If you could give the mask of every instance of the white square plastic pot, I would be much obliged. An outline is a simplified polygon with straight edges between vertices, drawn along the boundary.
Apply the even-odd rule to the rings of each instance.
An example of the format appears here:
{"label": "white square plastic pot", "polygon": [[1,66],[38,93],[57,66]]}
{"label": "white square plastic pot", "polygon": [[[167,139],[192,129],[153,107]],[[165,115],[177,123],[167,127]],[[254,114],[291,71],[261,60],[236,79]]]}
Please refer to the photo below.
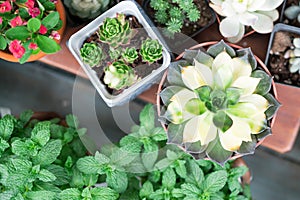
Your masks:
{"label": "white square plastic pot", "polygon": [[[98,17],[90,23],[72,35],[67,43],[67,45],[73,55],[79,63],[102,98],[106,103],[110,107],[121,105],[131,100],[141,93],[146,90],[155,83],[161,78],[163,73],[169,65],[171,60],[171,56],[165,43],[159,33],[147,16],[144,18],[145,14],[141,7],[134,1],[122,1]],[[97,31],[97,30],[104,20],[108,17],[112,18],[116,16],[117,13],[132,15],[136,17],[146,31],[149,37],[153,39],[157,39],[161,43],[163,47],[163,61],[160,67],[153,71],[148,75],[134,84],[117,95],[113,95],[108,92],[105,85],[101,82],[95,71],[88,65],[83,62],[80,55],[80,49],[85,40]]]}

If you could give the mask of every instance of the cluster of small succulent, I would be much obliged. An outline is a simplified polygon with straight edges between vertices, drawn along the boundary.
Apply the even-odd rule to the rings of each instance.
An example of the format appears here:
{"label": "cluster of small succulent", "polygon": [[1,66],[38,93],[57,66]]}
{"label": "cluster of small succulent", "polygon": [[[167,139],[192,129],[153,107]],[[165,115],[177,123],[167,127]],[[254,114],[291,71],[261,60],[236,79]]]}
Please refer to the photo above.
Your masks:
{"label": "cluster of small succulent", "polygon": [[196,22],[200,19],[200,14],[201,14],[199,10],[193,1],[194,0],[167,0],[169,1],[161,0],[151,0],[150,2],[150,6],[156,11],[155,16],[155,20],[159,23],[165,25],[167,29],[166,29],[164,33],[169,37],[173,37],[175,33],[176,33],[180,32],[183,26],[185,21]]}
{"label": "cluster of small succulent", "polygon": [[285,9],[284,14],[289,20],[292,20],[297,19],[297,20],[300,24],[300,1],[298,5],[292,5],[289,7]]}
{"label": "cluster of small succulent", "polygon": [[[110,88],[118,90],[123,89],[133,84],[138,78],[131,65],[140,58],[144,62],[151,64],[162,58],[162,46],[157,40],[148,38],[143,40],[139,49],[131,46],[129,48],[130,41],[136,34],[138,30],[131,29],[129,22],[124,14],[117,14],[116,18],[106,18],[97,32],[101,43],[96,43],[95,41],[85,43],[80,50],[81,57],[84,63],[88,64],[90,67],[101,66],[102,62],[109,56],[109,65],[104,68],[104,83]],[[109,51],[107,56],[103,49],[103,43],[109,44]]]}
{"label": "cluster of small succulent", "polygon": [[287,51],[286,52],[284,56],[287,59],[289,59],[289,69],[291,73],[296,73],[298,71],[300,75],[300,38],[294,38],[293,41],[293,46]]}

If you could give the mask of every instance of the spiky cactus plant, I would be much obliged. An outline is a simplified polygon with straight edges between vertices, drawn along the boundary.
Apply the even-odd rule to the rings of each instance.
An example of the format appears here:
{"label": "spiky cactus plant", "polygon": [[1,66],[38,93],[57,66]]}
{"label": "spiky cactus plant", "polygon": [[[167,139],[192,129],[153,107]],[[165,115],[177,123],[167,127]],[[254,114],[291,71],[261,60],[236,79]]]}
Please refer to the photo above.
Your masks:
{"label": "spiky cactus plant", "polygon": [[137,78],[132,68],[124,63],[123,61],[118,61],[114,62],[105,68],[104,73],[105,71],[105,75],[103,80],[106,85],[110,88],[118,90],[123,89],[127,87],[132,85],[137,79]]}
{"label": "spiky cactus plant", "polygon": [[129,43],[131,38],[133,37],[136,31],[131,29],[128,20],[125,19],[125,15],[123,14],[117,14],[117,17],[113,18],[106,18],[102,25],[99,28],[99,38],[102,42],[107,43],[112,47],[116,48],[117,47],[121,45],[125,45]]}
{"label": "spiky cactus plant", "polygon": [[183,59],[172,64],[169,69],[167,78],[169,85],[160,94],[162,100],[165,105],[165,111],[160,118],[168,125],[168,142],[178,144],[187,151],[200,158],[206,156],[220,163],[224,163],[228,159],[234,154],[247,154],[253,152],[258,141],[270,133],[270,125],[268,121],[273,117],[279,105],[276,99],[270,94],[271,84],[271,77],[257,67],[257,63],[250,49],[235,50],[222,41],[209,48],[206,52],[201,50],[187,50],[184,55]]}
{"label": "spiky cactus plant", "polygon": [[83,61],[83,62],[87,64],[91,67],[97,66],[97,65],[101,64],[101,61],[105,58],[104,54],[102,50],[97,44],[93,43],[85,43],[81,49],[80,50],[80,54]]}
{"label": "spiky cactus plant", "polygon": [[142,57],[143,61],[147,62],[150,64],[162,58],[162,45],[156,40],[152,39],[148,39],[144,41],[143,42],[141,46],[140,53],[140,54]]}

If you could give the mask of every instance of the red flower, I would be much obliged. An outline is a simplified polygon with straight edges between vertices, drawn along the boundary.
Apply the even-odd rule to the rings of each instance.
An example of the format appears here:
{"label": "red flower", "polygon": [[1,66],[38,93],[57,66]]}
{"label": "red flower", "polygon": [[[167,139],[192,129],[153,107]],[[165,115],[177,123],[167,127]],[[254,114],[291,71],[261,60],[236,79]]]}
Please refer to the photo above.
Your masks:
{"label": "red flower", "polygon": [[12,27],[21,26],[23,23],[22,18],[19,16],[16,17],[10,21],[10,23]]}
{"label": "red flower", "polygon": [[57,40],[60,40],[60,34],[56,31],[52,31],[50,37],[51,38],[53,38]]}
{"label": "red flower", "polygon": [[33,50],[37,49],[38,45],[37,47],[37,44],[31,42],[29,45],[29,49],[33,49]]}
{"label": "red flower", "polygon": [[43,35],[47,33],[48,29],[47,31],[47,28],[43,25],[42,24],[39,30],[39,33]]}
{"label": "red flower", "polygon": [[21,41],[15,40],[13,40],[9,45],[9,50],[13,55],[13,56],[17,58],[21,58],[25,52],[25,48],[21,45]]}
{"label": "red flower", "polygon": [[30,15],[34,18],[38,16],[40,13],[40,12],[39,8],[29,8],[28,11],[29,15]]}
{"label": "red flower", "polygon": [[3,13],[8,12],[12,10],[12,7],[9,1],[6,1],[1,4],[0,5],[0,13]]}
{"label": "red flower", "polygon": [[25,4],[27,8],[34,8],[35,0],[28,0]]}

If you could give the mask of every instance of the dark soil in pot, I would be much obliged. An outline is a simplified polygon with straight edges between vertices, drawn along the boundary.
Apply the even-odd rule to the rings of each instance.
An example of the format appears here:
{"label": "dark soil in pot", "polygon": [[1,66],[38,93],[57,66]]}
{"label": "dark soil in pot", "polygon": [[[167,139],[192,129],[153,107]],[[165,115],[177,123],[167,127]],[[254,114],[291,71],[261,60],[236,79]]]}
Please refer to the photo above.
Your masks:
{"label": "dark soil in pot", "polygon": [[[126,88],[118,90],[112,89],[107,86],[103,81],[104,75],[104,70],[106,66],[119,59],[120,59],[121,55],[117,58],[115,59],[111,59],[109,55],[109,48],[110,48],[109,44],[103,42],[99,40],[98,33],[96,32],[84,41],[87,42],[91,42],[93,41],[97,43],[101,44],[102,50],[106,54],[106,58],[103,60],[101,64],[92,68],[97,74],[101,82],[105,85],[108,92],[113,95],[117,95],[121,93]],[[135,34],[133,38],[131,38],[130,43],[126,45],[122,45],[120,48],[124,49],[128,47],[134,47],[137,49],[141,46],[142,42],[149,37],[146,31],[136,17],[131,15],[127,15],[125,20],[129,20],[130,24],[130,28],[133,29],[138,30],[136,34]],[[136,59],[134,63],[130,64],[128,62],[128,65],[132,67],[134,69],[135,73],[138,77],[138,79],[142,79],[148,75],[154,70],[160,67],[162,63],[162,58],[156,62],[150,64],[143,62],[141,55],[139,55],[138,59]]]}
{"label": "dark soil in pot", "polygon": [[273,42],[270,53],[269,57],[268,66],[271,73],[274,77],[274,81],[281,83],[295,86],[300,87],[300,76],[299,71],[295,72],[296,73],[291,73],[289,67],[290,69],[289,59],[285,57],[286,52],[293,46],[293,39],[296,38],[300,38],[300,35],[293,33],[282,31],[280,31],[275,33],[274,41]]}

